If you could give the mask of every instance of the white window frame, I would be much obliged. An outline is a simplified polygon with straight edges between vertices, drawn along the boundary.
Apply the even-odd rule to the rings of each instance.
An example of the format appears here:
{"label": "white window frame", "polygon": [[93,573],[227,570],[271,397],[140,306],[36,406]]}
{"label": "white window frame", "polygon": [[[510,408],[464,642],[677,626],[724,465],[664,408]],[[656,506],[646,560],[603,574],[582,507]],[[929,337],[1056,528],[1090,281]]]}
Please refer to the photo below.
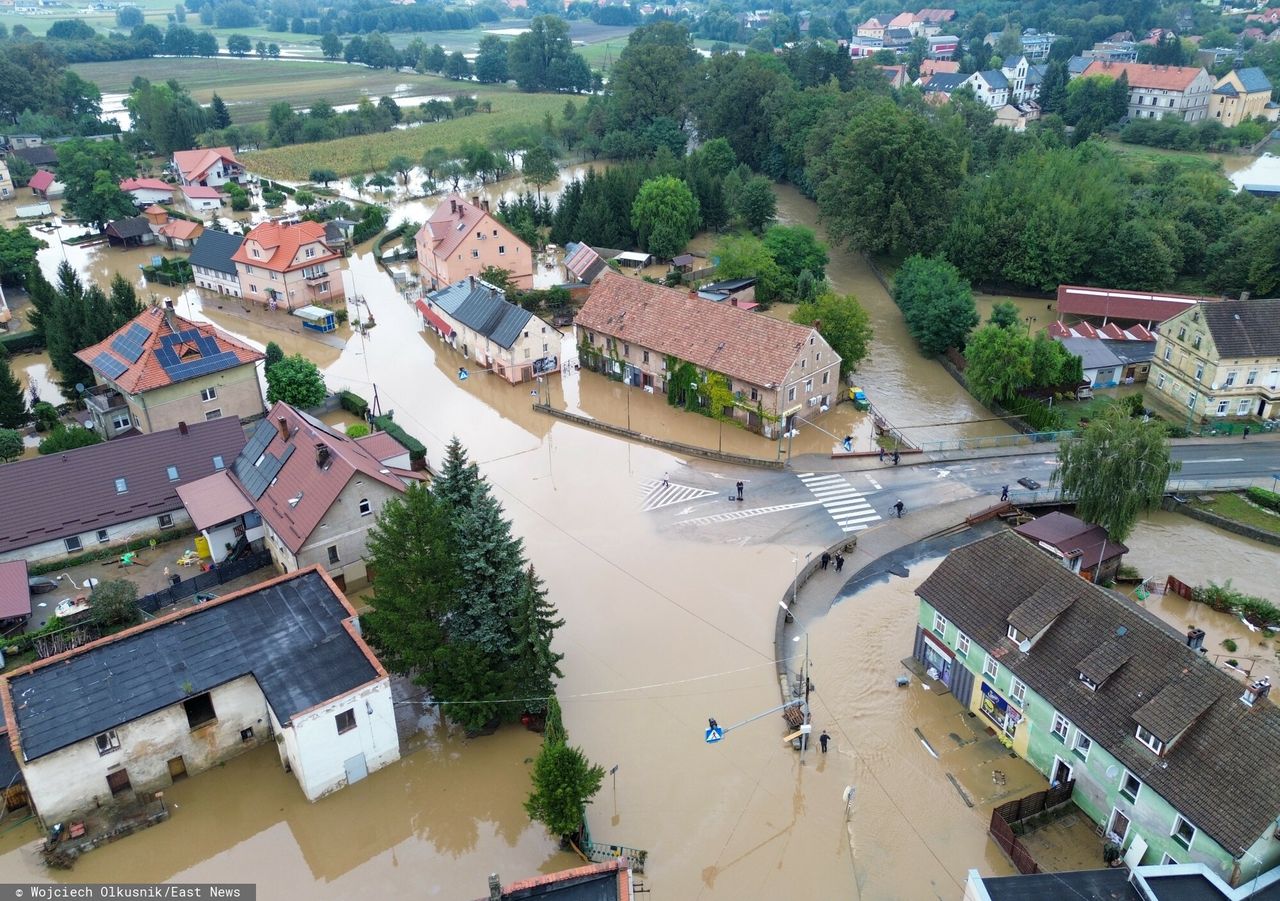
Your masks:
{"label": "white window frame", "polygon": [[1156,386],[1158,390],[1163,390],[1165,385],[1166,377],[1164,373],[1158,373],[1157,379]]}
{"label": "white window frame", "polygon": [[[1132,803],[1136,802],[1144,785],[1138,777],[1126,769],[1127,770],[1123,770],[1121,780],[1119,786],[1119,794],[1123,797],[1127,799]],[[1132,795],[1126,794],[1126,785],[1129,780],[1133,780],[1137,786]]]}
{"label": "white window frame", "polygon": [[1237,405],[1237,415],[1247,415],[1249,412],[1251,404],[1251,400],[1247,398],[1241,398]]}
{"label": "white window frame", "polygon": [[[1187,819],[1180,814],[1175,814],[1175,818],[1172,830],[1170,834],[1174,841],[1180,846],[1189,850],[1195,839],[1198,833],[1198,828]],[[1184,840],[1182,836],[1180,827],[1187,827],[1190,831],[1190,836]]]}
{"label": "white window frame", "polygon": [[114,414],[112,420],[112,428],[118,431],[127,429],[133,426],[132,419],[129,412]]}
{"label": "white window frame", "polygon": [[113,480],[114,482],[116,493],[119,494],[127,493],[128,489],[127,483],[127,479],[121,477]]}
{"label": "white window frame", "polygon": [[1228,400],[1221,400],[1217,402],[1216,415],[1219,416],[1225,416],[1228,414],[1229,402]]}
{"label": "white window frame", "polygon": [[110,542],[110,535],[108,529],[97,529],[95,535],[95,537],[98,544],[106,544]]}
{"label": "white window frame", "polygon": [[361,498],[358,505],[359,514],[362,516],[366,516],[371,515],[372,512],[370,499],[366,498]]}
{"label": "white window frame", "polygon": [[1007,637],[1019,644],[1025,640],[1029,640],[1030,636],[1026,636],[1021,633],[1011,624],[1007,628]]}
{"label": "white window frame", "polygon": [[959,655],[967,656],[970,650],[971,640],[965,633],[957,632],[956,650]]}
{"label": "white window frame", "polygon": [[220,408],[211,410],[205,412],[205,420],[208,421],[221,418],[222,412]]}
{"label": "white window frame", "polygon": [[1000,667],[998,660],[990,654],[987,654],[983,667],[983,675],[987,677],[994,682],[998,678]]}
{"label": "white window frame", "polygon": [[216,387],[210,386],[201,390],[201,396],[202,402],[206,402],[211,401],[217,398],[217,391]]}
{"label": "white window frame", "polygon": [[157,519],[159,528],[166,529],[171,528],[173,524],[172,514],[167,513],[163,514],[160,514]]}
{"label": "white window frame", "polygon": [[1055,710],[1050,731],[1053,736],[1065,744],[1071,727],[1070,721],[1060,713]]}
{"label": "white window frame", "polygon": [[67,553],[76,553],[83,550],[83,545],[79,536],[71,536],[63,539]]}
{"label": "white window frame", "polygon": [[121,745],[117,732],[112,728],[95,736],[95,743],[99,756],[104,756],[120,749]]}
{"label": "white window frame", "polygon": [[1081,730],[1077,728],[1074,738],[1071,744],[1071,750],[1080,758],[1087,761],[1090,752],[1093,744],[1092,739],[1085,733]]}
{"label": "white window frame", "polygon": [[1162,754],[1164,749],[1165,743],[1154,734],[1139,724],[1134,735],[1138,741],[1158,755]]}
{"label": "white window frame", "polygon": [[938,636],[944,636],[948,622],[946,618],[940,612],[935,610],[932,629]]}
{"label": "white window frame", "polygon": [[1027,687],[1025,683],[1015,677],[1012,682],[1010,690],[1010,700],[1014,701],[1020,706],[1025,704]]}

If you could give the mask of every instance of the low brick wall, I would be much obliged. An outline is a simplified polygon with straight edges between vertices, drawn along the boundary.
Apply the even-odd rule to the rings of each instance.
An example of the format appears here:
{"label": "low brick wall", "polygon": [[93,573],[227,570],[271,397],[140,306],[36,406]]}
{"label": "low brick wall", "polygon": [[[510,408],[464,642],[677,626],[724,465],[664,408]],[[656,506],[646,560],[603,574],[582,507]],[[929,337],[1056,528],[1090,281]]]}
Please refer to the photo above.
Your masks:
{"label": "low brick wall", "polygon": [[664,440],[558,409],[540,404],[532,404],[534,410],[569,422],[628,439],[680,453],[733,464],[778,470],[785,469],[785,463],[774,459],[774,461],[715,451],[695,446]]}
{"label": "low brick wall", "polygon": [[1179,513],[1236,534],[1267,544],[1280,547],[1280,535],[1267,532],[1248,525],[1236,522],[1213,513],[1196,508],[1171,496],[1165,496],[1161,505],[1163,510]]}

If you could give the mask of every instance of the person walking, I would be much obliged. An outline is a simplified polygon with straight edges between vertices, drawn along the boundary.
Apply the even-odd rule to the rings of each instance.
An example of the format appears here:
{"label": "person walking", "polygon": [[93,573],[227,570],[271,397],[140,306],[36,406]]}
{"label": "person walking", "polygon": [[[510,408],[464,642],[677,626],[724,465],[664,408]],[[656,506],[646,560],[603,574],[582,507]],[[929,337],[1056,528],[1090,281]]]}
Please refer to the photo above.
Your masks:
{"label": "person walking", "polygon": [[842,553],[837,552],[835,558],[836,572],[841,572],[845,561],[845,559]]}
{"label": "person walking", "polygon": [[829,735],[824,729],[819,737],[821,752],[824,754],[828,752],[828,746],[830,739]]}
{"label": "person walking", "polygon": [[900,499],[895,503],[893,508],[895,511],[898,518],[902,518],[903,513],[905,508],[904,502]]}
{"label": "person walking", "polygon": [[1246,425],[1243,430],[1243,440],[1247,440],[1250,432],[1250,428]]}
{"label": "person walking", "polygon": [[828,552],[824,552],[821,556],[821,563],[820,565],[822,570],[827,570],[831,560],[831,556]]}
{"label": "person walking", "polygon": [[1008,501],[1009,497],[1009,487],[1007,484],[1002,487],[1000,498],[1001,501]]}
{"label": "person walking", "polygon": [[743,481],[740,480],[736,482],[737,501],[743,501],[744,485]]}
{"label": "person walking", "polygon": [[893,453],[892,458],[893,465],[899,465],[900,459],[900,454],[896,449]]}
{"label": "person walking", "polygon": [[885,458],[885,450],[882,445],[879,450],[879,462],[883,463]]}

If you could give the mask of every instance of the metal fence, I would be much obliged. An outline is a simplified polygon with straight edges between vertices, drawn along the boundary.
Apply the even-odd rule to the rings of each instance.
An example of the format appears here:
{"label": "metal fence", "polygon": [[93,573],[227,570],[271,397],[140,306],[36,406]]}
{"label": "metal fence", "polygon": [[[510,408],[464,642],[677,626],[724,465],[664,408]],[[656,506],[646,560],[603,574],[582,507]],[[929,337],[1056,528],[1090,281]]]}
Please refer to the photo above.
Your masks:
{"label": "metal fence", "polygon": [[212,565],[208,571],[199,573],[191,578],[182,580],[166,588],[138,599],[137,604],[145,612],[153,614],[164,607],[255,571],[271,564],[271,554],[264,549],[232,562]]}
{"label": "metal fence", "polygon": [[1062,431],[1036,432],[1020,434],[950,439],[920,443],[921,450],[927,453],[951,451],[966,451],[1012,447],[1027,446],[1035,444],[1056,442],[1071,437],[1075,434],[1071,429]]}
{"label": "metal fence", "polygon": [[[1219,478],[1211,477],[1200,479],[1170,479],[1166,485],[1165,493],[1172,495],[1194,494],[1198,492],[1217,491],[1227,491],[1263,485],[1271,481],[1271,476],[1252,478]],[[1064,498],[1060,487],[1043,487],[1037,490],[1029,490],[1010,487],[1010,501],[1019,506],[1032,506],[1071,502]]]}

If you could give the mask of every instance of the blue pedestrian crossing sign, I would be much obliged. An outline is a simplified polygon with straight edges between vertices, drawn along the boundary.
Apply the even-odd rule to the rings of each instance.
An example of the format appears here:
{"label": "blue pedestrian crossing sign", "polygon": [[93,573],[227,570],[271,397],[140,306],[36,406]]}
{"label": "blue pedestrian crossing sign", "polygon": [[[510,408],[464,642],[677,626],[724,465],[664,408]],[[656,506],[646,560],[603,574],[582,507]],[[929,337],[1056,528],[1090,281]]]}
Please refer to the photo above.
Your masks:
{"label": "blue pedestrian crossing sign", "polygon": [[705,742],[709,744],[718,742],[722,740],[724,734],[724,730],[718,726],[716,727],[706,729],[704,738]]}

